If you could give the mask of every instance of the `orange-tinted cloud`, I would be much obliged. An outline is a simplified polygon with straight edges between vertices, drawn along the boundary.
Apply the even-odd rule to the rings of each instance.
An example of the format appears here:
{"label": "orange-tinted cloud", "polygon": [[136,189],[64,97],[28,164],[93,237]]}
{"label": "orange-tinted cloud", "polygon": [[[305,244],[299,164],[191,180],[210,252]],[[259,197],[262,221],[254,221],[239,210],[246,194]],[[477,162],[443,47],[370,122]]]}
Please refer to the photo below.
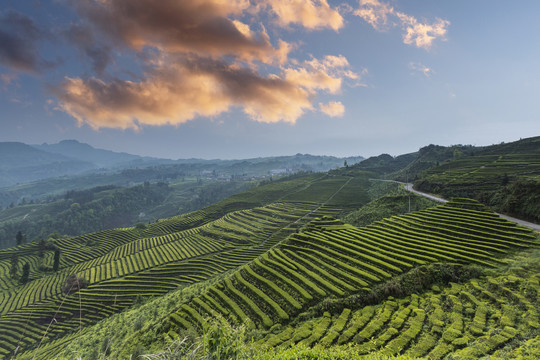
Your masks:
{"label": "orange-tinted cloud", "polygon": [[343,116],[345,112],[345,108],[343,104],[341,102],[337,101],[330,101],[330,102],[326,104],[323,103],[319,103],[319,107],[320,111],[331,117],[341,117]]}
{"label": "orange-tinted cloud", "polygon": [[[144,55],[141,57],[145,71],[136,81],[128,81],[117,78],[105,81],[95,77],[86,78],[68,77],[52,89],[59,100],[58,108],[77,119],[80,125],[86,124],[95,129],[104,128],[138,129],[145,125],[177,125],[201,116],[213,117],[238,107],[252,120],[271,123],[280,121],[293,123],[307,111],[315,110],[316,98],[320,92],[335,94],[340,92],[346,79],[356,81],[360,78],[351,68],[345,56],[331,56],[300,62],[288,57],[293,46],[279,38],[272,42],[263,24],[258,32],[251,26],[254,18],[257,22],[262,11],[273,10],[273,15],[278,17],[281,26],[296,22],[309,29],[328,28],[338,30],[343,24],[343,20],[337,11],[330,8],[326,0],[300,1],[276,0],[270,3],[258,4],[245,0],[198,0],[188,1],[166,0],[80,0],[72,2],[85,21],[85,25],[99,30],[101,39]],[[85,52],[98,37],[86,37],[83,30],[75,34],[83,40]],[[339,104],[319,107],[329,114],[339,114]],[[283,8],[287,5],[298,14],[294,22]],[[153,51],[143,51],[150,46]]]}
{"label": "orange-tinted cloud", "polygon": [[126,45],[133,49],[140,50],[146,47],[154,47],[166,52],[189,53],[213,57],[232,56],[241,60],[250,62],[256,60],[266,63],[279,62],[284,63],[289,45],[281,41],[278,49],[274,47],[265,31],[256,32],[250,29],[249,25],[229,19],[233,16],[239,16],[251,6],[249,0],[192,0],[188,1],[168,0],[78,0],[73,2],[79,14],[109,38]]}
{"label": "orange-tinted cloud", "polygon": [[152,69],[141,82],[117,80],[107,82],[94,78],[86,79],[68,78],[53,90],[60,101],[59,107],[78,120],[80,124],[87,124],[96,129],[105,127],[112,128],[138,128],[142,125],[180,124],[199,116],[214,116],[227,111],[233,107],[240,107],[251,119],[262,122],[276,122],[281,121],[293,123],[308,110],[314,109],[312,103],[317,91],[338,92],[342,86],[340,76],[349,72],[348,63],[344,57],[327,57],[320,61],[315,59],[305,63],[301,67],[284,69],[281,75],[270,74],[264,77],[253,70],[232,65],[225,62],[206,58],[193,57],[188,59],[184,58],[163,58],[160,66]]}
{"label": "orange-tinted cloud", "polygon": [[336,31],[343,27],[344,23],[344,19],[336,9],[332,9],[326,0],[270,0],[261,2],[264,6],[268,6],[277,17],[277,23],[282,26],[287,26],[291,24],[298,24],[308,29],[313,30],[328,28],[332,29]]}
{"label": "orange-tinted cloud", "polygon": [[360,0],[360,8],[354,11],[354,14],[362,18],[367,22],[374,28],[379,31],[385,30],[389,24],[388,16],[394,14],[394,9],[389,5],[381,2],[377,0]]}
{"label": "orange-tinted cloud", "polygon": [[298,68],[290,68],[284,70],[286,80],[290,82],[295,83],[311,91],[322,90],[335,94],[341,89],[344,78],[357,79],[358,75],[349,70],[349,64],[347,60],[343,55],[338,56],[327,56],[322,60],[314,59],[304,62],[303,66]]}
{"label": "orange-tinted cloud", "polygon": [[406,32],[403,37],[405,44],[414,44],[416,47],[428,49],[432,46],[433,41],[436,39],[446,40],[445,36],[447,32],[447,28],[450,24],[449,20],[437,19],[433,24],[421,23],[414,17],[399,12],[395,14],[401,20]]}
{"label": "orange-tinted cloud", "polygon": [[359,0],[360,8],[354,11],[354,14],[360,17],[367,22],[378,31],[383,31],[391,27],[399,25],[404,29],[403,42],[409,45],[413,45],[419,48],[429,49],[436,39],[446,40],[447,29],[450,24],[449,20],[438,19],[432,24],[420,22],[414,17],[404,13],[397,11],[389,5],[378,0]]}

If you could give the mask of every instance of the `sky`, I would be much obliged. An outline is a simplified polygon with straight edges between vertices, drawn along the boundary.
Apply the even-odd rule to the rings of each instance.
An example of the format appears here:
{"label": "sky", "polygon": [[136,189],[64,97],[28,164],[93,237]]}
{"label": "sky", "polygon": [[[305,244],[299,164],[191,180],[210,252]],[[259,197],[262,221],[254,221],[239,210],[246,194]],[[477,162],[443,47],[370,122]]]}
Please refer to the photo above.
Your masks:
{"label": "sky", "polygon": [[0,0],[0,141],[19,141],[30,144],[53,143],[72,138],[99,148],[165,158],[245,158],[302,153],[341,156],[372,156],[384,153],[395,155],[412,152],[428,144],[450,145],[455,144],[487,145],[540,135],[540,21],[540,1],[533,0],[514,2],[493,1],[377,0],[334,1],[328,0],[27,0]]}

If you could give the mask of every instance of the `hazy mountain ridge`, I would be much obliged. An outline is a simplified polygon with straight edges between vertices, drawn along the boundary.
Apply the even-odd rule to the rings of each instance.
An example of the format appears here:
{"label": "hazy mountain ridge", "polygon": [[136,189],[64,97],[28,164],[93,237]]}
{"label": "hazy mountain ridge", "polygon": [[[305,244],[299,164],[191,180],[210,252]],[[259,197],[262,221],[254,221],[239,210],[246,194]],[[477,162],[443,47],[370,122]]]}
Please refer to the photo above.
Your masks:
{"label": "hazy mountain ridge", "polygon": [[[302,171],[327,171],[343,165],[346,160],[351,165],[364,159],[360,156],[342,158],[304,154],[288,156],[264,157],[234,160],[206,159],[181,159],[175,160],[146,157],[93,148],[89,145],[72,140],[68,140],[52,145],[42,145],[34,147],[20,143],[15,147],[5,143],[0,149],[0,159],[5,158],[5,164],[11,164],[10,168],[0,169],[0,207],[6,207],[12,204],[16,205],[22,201],[41,200],[51,195],[55,196],[70,190],[81,190],[106,185],[129,186],[147,181],[175,181],[184,177],[210,178],[222,181],[240,177],[244,179],[261,178],[265,176],[284,175]],[[24,168],[16,168],[21,164],[30,164],[36,166],[29,177]],[[46,162],[35,161],[36,158],[54,159]],[[110,164],[106,169],[99,165]],[[26,152],[15,150],[22,147]],[[83,177],[78,175],[84,173]]]}
{"label": "hazy mountain ridge", "polygon": [[45,178],[63,175],[75,175],[93,169],[94,165],[86,161],[83,161],[60,154],[56,154],[45,152],[20,142],[2,142],[0,145],[0,186],[7,186],[19,183],[32,181]]}
{"label": "hazy mountain ridge", "polygon": [[125,153],[120,153],[108,150],[101,149],[97,149],[88,144],[79,142],[76,140],[63,140],[56,144],[49,144],[45,143],[41,145],[31,145],[36,149],[50,153],[63,155],[69,157],[82,161],[90,162],[97,167],[109,168],[120,164],[142,159],[142,157]]}

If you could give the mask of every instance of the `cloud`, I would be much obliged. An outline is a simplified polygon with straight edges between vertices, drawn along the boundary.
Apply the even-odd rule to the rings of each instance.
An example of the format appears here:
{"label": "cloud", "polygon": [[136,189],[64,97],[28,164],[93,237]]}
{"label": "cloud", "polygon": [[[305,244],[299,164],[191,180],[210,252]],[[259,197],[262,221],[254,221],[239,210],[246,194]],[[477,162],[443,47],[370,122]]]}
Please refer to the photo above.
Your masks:
{"label": "cloud", "polygon": [[346,78],[357,80],[359,77],[357,74],[349,70],[349,64],[347,60],[344,56],[329,56],[324,57],[322,60],[314,59],[304,62],[303,66],[298,68],[289,68],[284,71],[286,80],[298,84],[311,91],[320,90],[324,90],[330,93],[335,94],[339,92],[342,86],[342,82]]}
{"label": "cloud", "polygon": [[337,10],[331,8],[326,0],[272,0],[260,2],[265,6],[270,8],[277,18],[277,23],[281,26],[287,26],[291,24],[298,24],[310,30],[315,30],[327,28],[337,31],[344,26],[344,19]]}
{"label": "cloud", "polygon": [[37,47],[37,41],[43,37],[42,33],[33,20],[25,15],[11,10],[0,16],[0,63],[14,70],[26,72],[36,72],[48,64],[41,59]]}
{"label": "cloud", "polygon": [[390,25],[388,20],[389,16],[394,14],[394,9],[387,4],[381,2],[377,0],[360,0],[360,8],[354,11],[354,15],[356,15],[362,18],[367,22],[375,29],[379,31],[383,31]]}
{"label": "cloud", "polygon": [[406,32],[403,37],[404,44],[413,44],[417,47],[422,48],[429,49],[435,39],[446,40],[447,27],[450,25],[450,21],[437,18],[433,24],[421,23],[414,17],[401,13],[396,13],[405,28]]}
{"label": "cloud", "polygon": [[290,46],[286,42],[280,41],[277,48],[272,45],[264,29],[258,32],[253,31],[248,25],[236,20],[232,20],[228,17],[235,16],[239,17],[252,6],[248,0],[192,0],[188,1],[166,0],[155,1],[151,0],[72,0],[73,4],[80,16],[93,25],[95,29],[100,31],[110,40],[137,50],[147,47],[157,48],[161,51],[216,57],[232,56],[239,60],[250,62],[257,60],[266,63],[285,63]]}
{"label": "cloud", "polygon": [[432,24],[420,22],[413,16],[397,11],[389,5],[378,0],[359,0],[360,7],[353,12],[371,25],[376,31],[384,31],[392,27],[400,26],[404,29],[403,42],[409,45],[413,45],[419,48],[429,49],[435,40],[439,39],[445,41],[450,21],[437,18]]}
{"label": "cloud", "polygon": [[99,43],[95,37],[91,27],[81,24],[71,24],[71,26],[66,30],[65,35],[68,41],[72,43],[76,47],[83,53],[91,59],[93,68],[96,73],[100,75],[104,72],[109,63],[112,61],[111,48],[109,45]]}
{"label": "cloud", "polygon": [[320,111],[331,117],[341,117],[343,116],[345,112],[345,108],[343,104],[341,102],[337,101],[331,101],[327,104],[319,103],[319,107]]}
{"label": "cloud", "polygon": [[194,56],[188,57],[169,57],[159,60],[160,65],[148,72],[143,80],[136,82],[117,79],[107,82],[94,78],[84,79],[67,77],[63,83],[52,89],[60,101],[59,108],[78,120],[80,125],[87,124],[95,129],[104,128],[138,129],[142,125],[151,125],[180,124],[199,116],[215,116],[229,110],[233,107],[240,107],[252,120],[269,123],[281,121],[293,123],[308,110],[314,109],[312,103],[317,92],[324,91],[335,93],[340,90],[341,81],[339,77],[349,73],[347,60],[343,56],[336,57],[328,56],[321,60],[313,59],[295,68],[285,68],[281,75],[271,74],[264,77],[251,69],[243,68],[218,60]]}
{"label": "cloud", "polygon": [[421,72],[421,73],[427,77],[429,77],[434,73],[433,69],[430,68],[426,66],[421,63],[417,62],[410,62],[409,64],[409,68],[415,71]]}
{"label": "cloud", "polygon": [[17,79],[17,77],[15,74],[11,74],[4,73],[0,74],[0,81],[6,86],[10,85],[13,81]]}
{"label": "cloud", "polygon": [[[187,1],[165,0],[73,0],[72,4],[83,19],[82,23],[71,26],[69,39],[91,58],[97,74],[101,73],[110,61],[108,48],[97,44],[104,41],[122,51],[127,49],[140,57],[144,71],[131,81],[108,75],[106,81],[97,77],[66,77],[63,82],[50,88],[58,99],[57,110],[63,111],[75,118],[80,125],[87,125],[95,129],[105,128],[138,129],[144,126],[178,125],[199,117],[213,117],[238,107],[253,121],[272,123],[281,121],[292,124],[307,111],[314,111],[316,98],[319,93],[339,94],[346,80],[358,81],[361,77],[352,71],[345,56],[329,56],[300,62],[287,56],[294,46],[280,39],[271,43],[269,35],[262,23],[257,31],[252,25],[253,21],[260,21],[260,12],[278,8],[287,4],[302,14],[298,23],[310,29],[328,27],[336,30],[343,25],[341,15],[329,7],[326,0],[278,2],[253,5],[249,0],[199,0]],[[292,23],[281,13],[273,12],[284,24]],[[337,113],[339,106],[329,104],[324,108]],[[94,53],[92,49],[105,49]]]}

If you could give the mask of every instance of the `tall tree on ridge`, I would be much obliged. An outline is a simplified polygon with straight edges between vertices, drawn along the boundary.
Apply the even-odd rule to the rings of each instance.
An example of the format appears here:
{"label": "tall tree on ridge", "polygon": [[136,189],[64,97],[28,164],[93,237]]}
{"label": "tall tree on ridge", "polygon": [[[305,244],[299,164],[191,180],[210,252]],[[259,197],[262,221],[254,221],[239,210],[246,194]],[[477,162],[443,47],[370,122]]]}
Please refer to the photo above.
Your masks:
{"label": "tall tree on ridge", "polygon": [[17,245],[21,245],[23,243],[24,237],[21,231],[19,230],[16,235],[16,243]]}
{"label": "tall tree on ridge", "polygon": [[20,283],[22,284],[26,284],[27,283],[29,279],[30,267],[29,263],[25,263],[23,266],[22,275],[20,279]]}
{"label": "tall tree on ridge", "polygon": [[60,250],[56,249],[54,253],[54,260],[53,267],[53,271],[57,272],[59,268],[60,258]]}

